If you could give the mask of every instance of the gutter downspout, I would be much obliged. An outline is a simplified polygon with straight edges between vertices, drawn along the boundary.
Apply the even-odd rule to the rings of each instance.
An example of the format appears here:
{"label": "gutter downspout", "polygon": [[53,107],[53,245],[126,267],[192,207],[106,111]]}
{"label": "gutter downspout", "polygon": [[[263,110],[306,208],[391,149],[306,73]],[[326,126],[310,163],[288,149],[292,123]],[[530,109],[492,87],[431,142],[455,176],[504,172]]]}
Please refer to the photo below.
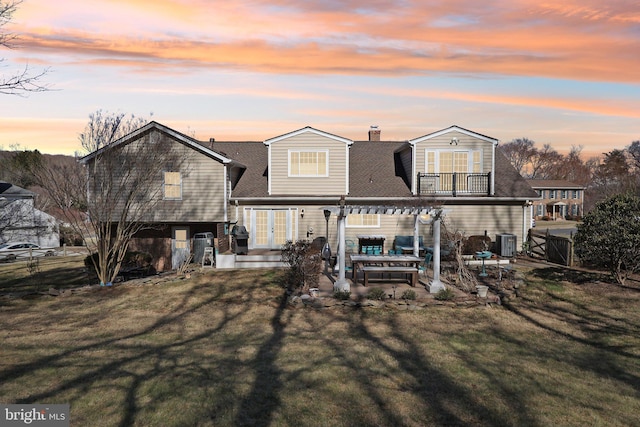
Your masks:
{"label": "gutter downspout", "polygon": [[228,167],[225,163],[223,170],[224,194],[224,209],[224,223],[228,222],[228,205],[230,201],[230,190],[228,193]]}

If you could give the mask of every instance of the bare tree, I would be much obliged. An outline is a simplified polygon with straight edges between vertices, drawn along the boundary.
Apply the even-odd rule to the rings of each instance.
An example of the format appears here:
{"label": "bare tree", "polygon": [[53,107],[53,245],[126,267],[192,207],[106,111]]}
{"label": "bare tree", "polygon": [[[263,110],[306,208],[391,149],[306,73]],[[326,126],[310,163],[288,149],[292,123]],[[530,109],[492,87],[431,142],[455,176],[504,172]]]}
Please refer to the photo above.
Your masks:
{"label": "bare tree", "polygon": [[112,283],[119,271],[130,243],[136,233],[153,227],[150,223],[150,214],[163,198],[163,170],[180,170],[185,161],[186,156],[183,151],[173,149],[171,140],[156,132],[143,132],[145,120],[119,113],[112,114],[99,111],[89,116],[89,122],[80,136],[81,145],[89,154],[72,167],[60,169],[45,168],[38,181],[46,190],[72,226],[75,233],[82,236],[90,250],[97,254],[92,258],[100,283]]}
{"label": "bare tree", "polygon": [[526,174],[527,165],[529,165],[533,156],[534,156],[537,151],[534,146],[535,142],[527,138],[517,138],[501,146],[502,151],[519,173],[522,175]]}
{"label": "bare tree", "polygon": [[[45,70],[35,74],[31,73],[29,67],[25,66],[22,70],[12,75],[6,76],[0,76],[0,93],[16,95],[23,94],[26,92],[41,92],[49,89],[45,86],[40,84],[40,80],[49,70]],[[17,34],[5,32],[4,28],[11,20],[17,8],[22,2],[22,0],[12,0],[5,2],[0,0],[0,46],[8,49],[12,49],[16,47]],[[0,59],[1,63],[5,59]]]}
{"label": "bare tree", "polygon": [[596,188],[598,199],[602,199],[629,192],[635,192],[636,186],[635,180],[631,172],[631,165],[626,150],[615,149],[605,154],[603,161],[598,166],[594,174],[594,184]]}
{"label": "bare tree", "polygon": [[557,168],[558,165],[562,162],[563,156],[560,154],[548,144],[545,144],[541,150],[536,150],[531,160],[531,169],[529,177],[533,179],[554,179]]}
{"label": "bare tree", "polygon": [[24,226],[27,219],[31,219],[32,210],[27,204],[20,200],[11,200],[0,195],[0,243],[4,243],[4,241],[12,240],[12,231]]}

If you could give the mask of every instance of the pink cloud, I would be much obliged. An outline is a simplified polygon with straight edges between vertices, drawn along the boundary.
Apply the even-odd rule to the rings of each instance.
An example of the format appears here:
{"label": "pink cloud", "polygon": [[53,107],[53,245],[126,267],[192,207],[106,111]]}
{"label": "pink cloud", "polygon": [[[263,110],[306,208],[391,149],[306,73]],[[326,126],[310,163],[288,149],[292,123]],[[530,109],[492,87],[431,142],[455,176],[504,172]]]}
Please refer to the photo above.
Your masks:
{"label": "pink cloud", "polygon": [[[203,1],[157,1],[150,9],[148,1],[138,0],[115,3],[124,10],[119,14],[90,15],[92,20],[98,20],[95,32],[81,25],[61,27],[54,21],[43,26],[25,27],[23,43],[27,48],[46,53],[72,55],[74,59],[105,65],[157,69],[217,66],[267,73],[383,75],[418,75],[428,73],[445,73],[531,76],[619,82],[639,82],[637,56],[629,53],[640,51],[640,39],[631,30],[640,19],[637,11],[625,9],[620,1],[607,6],[595,1],[538,3],[529,1],[479,3],[466,1],[440,2],[392,3],[385,9],[382,2],[356,1],[340,2],[340,8],[330,2],[303,2],[275,1],[212,3]],[[108,10],[117,10],[113,3],[99,3]],[[91,13],[84,6],[79,15]]]}

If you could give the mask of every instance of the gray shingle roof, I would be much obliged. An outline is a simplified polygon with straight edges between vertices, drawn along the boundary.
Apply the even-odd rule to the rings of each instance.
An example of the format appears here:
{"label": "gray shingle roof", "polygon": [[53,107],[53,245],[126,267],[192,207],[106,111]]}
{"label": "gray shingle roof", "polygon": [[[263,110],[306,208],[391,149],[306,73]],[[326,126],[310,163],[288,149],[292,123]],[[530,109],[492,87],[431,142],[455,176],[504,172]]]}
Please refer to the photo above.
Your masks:
{"label": "gray shingle roof", "polygon": [[268,164],[268,149],[263,142],[221,142],[215,141],[212,146],[213,150],[246,166],[240,178],[233,189],[232,196],[241,198],[268,197],[267,162]]}
{"label": "gray shingle roof", "polygon": [[552,180],[532,179],[526,180],[532,188],[537,189],[582,189],[585,187],[578,184],[569,181],[563,180]]}
{"label": "gray shingle roof", "polygon": [[393,197],[411,197],[409,178],[410,171],[405,171],[396,156],[396,151],[402,147],[409,145],[405,142],[373,141],[357,141],[350,147],[350,197],[378,197],[382,198]]}
{"label": "gray shingle roof", "polygon": [[[410,171],[406,171],[397,157],[397,152],[409,144],[401,141],[355,141],[350,149],[350,197],[383,198],[398,198],[411,197],[410,180]],[[267,165],[268,148],[261,142],[213,142],[213,150],[247,167],[235,185],[232,196],[240,198],[268,198]],[[506,198],[538,198],[539,196],[516,170],[498,148],[496,152],[495,197]],[[310,195],[300,196],[322,196],[322,194]]]}
{"label": "gray shingle roof", "polygon": [[507,158],[498,146],[496,150],[495,173],[495,197],[510,198],[539,198],[538,193],[532,189],[528,182],[520,175]]}
{"label": "gray shingle roof", "polygon": [[0,196],[16,198],[33,197],[34,193],[30,191],[5,181],[0,181]]}

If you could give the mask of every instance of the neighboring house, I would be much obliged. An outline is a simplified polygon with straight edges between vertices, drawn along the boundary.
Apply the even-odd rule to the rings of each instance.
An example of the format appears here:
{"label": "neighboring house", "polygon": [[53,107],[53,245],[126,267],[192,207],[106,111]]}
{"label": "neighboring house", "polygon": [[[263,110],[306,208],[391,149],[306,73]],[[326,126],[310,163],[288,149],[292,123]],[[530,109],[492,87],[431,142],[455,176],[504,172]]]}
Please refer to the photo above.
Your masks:
{"label": "neighboring house", "polygon": [[541,199],[534,201],[532,207],[534,217],[538,219],[560,220],[569,217],[582,217],[584,205],[584,187],[568,181],[562,180],[537,180],[533,179],[527,181],[531,187],[538,193]]}
{"label": "neighboring house", "polygon": [[[174,197],[167,197],[149,219],[165,228],[142,233],[132,247],[151,251],[160,261],[156,267],[160,270],[176,266],[168,261],[177,246],[184,247],[196,232],[213,232],[220,251],[228,250],[232,225],[244,225],[249,233],[248,250],[279,250],[285,241],[323,237],[328,229],[330,247],[337,248],[337,220],[335,214],[325,219],[323,207],[337,206],[341,199],[350,206],[394,207],[443,207],[446,213],[445,227],[469,235],[488,234],[494,241],[499,234],[514,234],[520,245],[531,224],[530,205],[539,196],[517,172],[498,148],[496,139],[454,126],[407,141],[381,141],[379,129],[372,127],[367,140],[356,141],[309,127],[257,142],[200,142],[155,122],[151,123],[116,143],[125,144],[148,132],[157,132],[173,140],[176,146],[186,148],[192,153],[185,171],[167,171],[164,177],[158,177],[158,186],[177,187]],[[355,248],[364,236],[384,238],[385,251],[392,248],[395,236],[413,235],[416,217],[398,210],[389,215],[352,209],[346,219],[346,240]],[[425,225],[419,230],[427,246],[433,241],[431,226]]]}
{"label": "neighboring house", "polygon": [[25,241],[36,244],[44,248],[60,247],[60,238],[56,219],[50,215],[35,208],[34,203],[35,193],[4,181],[0,181],[0,243],[16,241]]}

